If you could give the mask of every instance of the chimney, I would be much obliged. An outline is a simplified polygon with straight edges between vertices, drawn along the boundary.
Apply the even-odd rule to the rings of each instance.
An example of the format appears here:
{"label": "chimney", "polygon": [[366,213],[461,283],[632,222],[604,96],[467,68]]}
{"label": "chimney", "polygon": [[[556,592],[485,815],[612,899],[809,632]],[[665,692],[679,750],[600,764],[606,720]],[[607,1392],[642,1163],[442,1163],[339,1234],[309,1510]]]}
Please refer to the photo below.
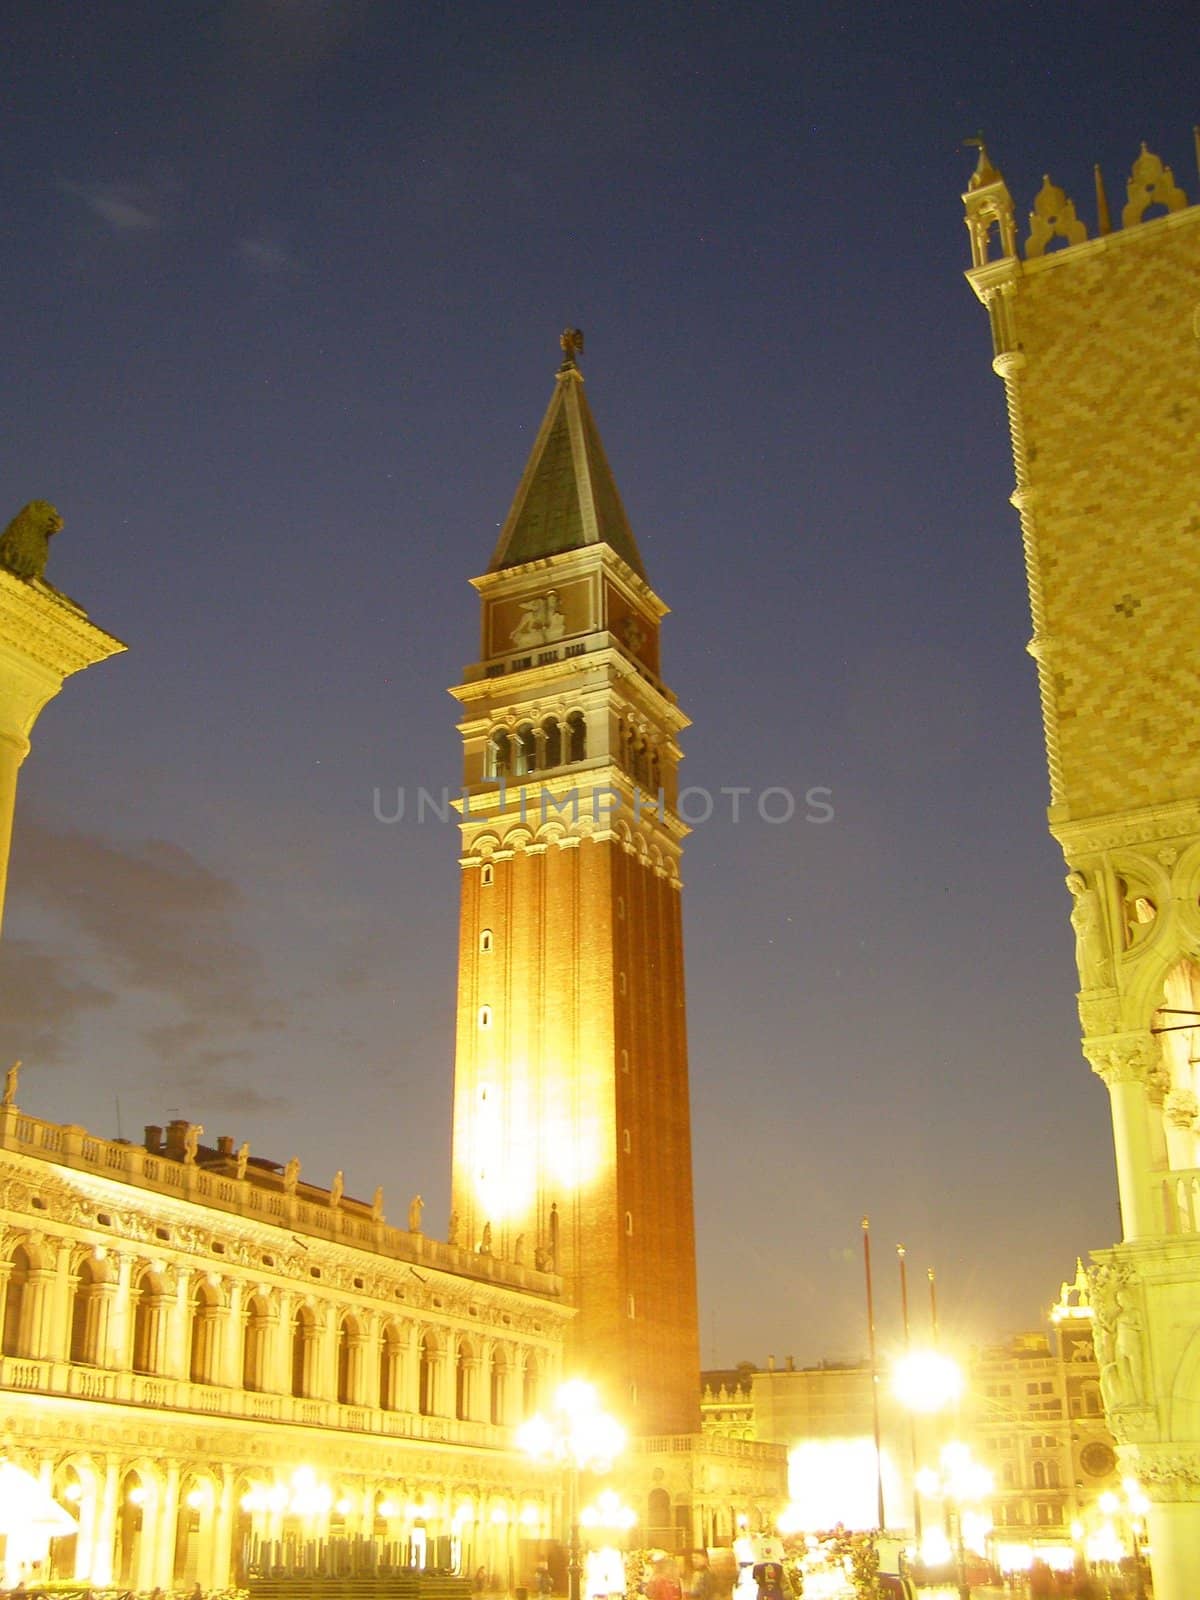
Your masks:
{"label": "chimney", "polygon": [[173,1119],[167,1124],[165,1149],[167,1155],[182,1159],[184,1151],[186,1134],[190,1123],[185,1119]]}
{"label": "chimney", "polygon": [[144,1146],[147,1153],[154,1154],[160,1153],[162,1146],[162,1137],[163,1131],[160,1125],[144,1125]]}
{"label": "chimney", "polygon": [[776,1364],[774,1355],[768,1355],[767,1362],[767,1370],[774,1373]]}
{"label": "chimney", "polygon": [[786,1358],[786,1371],[791,1372],[795,1372],[795,1365],[794,1356],[790,1355]]}
{"label": "chimney", "polygon": [[217,1140],[217,1150],[220,1156],[224,1158],[231,1158],[234,1153],[234,1140],[232,1136],[219,1136]]}

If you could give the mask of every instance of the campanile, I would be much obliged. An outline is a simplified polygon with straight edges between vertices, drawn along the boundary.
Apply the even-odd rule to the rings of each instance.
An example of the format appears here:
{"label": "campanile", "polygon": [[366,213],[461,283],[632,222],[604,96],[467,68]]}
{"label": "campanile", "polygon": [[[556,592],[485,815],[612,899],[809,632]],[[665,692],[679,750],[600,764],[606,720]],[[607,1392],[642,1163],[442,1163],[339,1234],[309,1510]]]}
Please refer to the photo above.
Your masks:
{"label": "campanile", "polygon": [[563,335],[563,357],[549,404],[486,574],[474,580],[483,608],[479,658],[453,692],[463,708],[464,788],[456,1059],[453,1112],[452,1229],[461,1245],[556,1271],[577,1314],[565,1356],[566,1371],[591,1378],[636,1435],[691,1433],[698,1428],[699,1361],[679,864],[686,828],[676,812],[678,736],[688,722],[660,675],[659,630],[666,608],[651,588],[589,408],[578,360],[583,339],[574,329]]}

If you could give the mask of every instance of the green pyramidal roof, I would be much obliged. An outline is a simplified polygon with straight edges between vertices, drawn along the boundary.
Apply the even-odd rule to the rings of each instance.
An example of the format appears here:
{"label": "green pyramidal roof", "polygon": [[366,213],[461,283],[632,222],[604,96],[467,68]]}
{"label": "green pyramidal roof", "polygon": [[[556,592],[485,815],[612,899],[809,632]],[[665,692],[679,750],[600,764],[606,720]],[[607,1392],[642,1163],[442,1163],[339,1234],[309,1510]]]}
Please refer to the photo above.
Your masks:
{"label": "green pyramidal roof", "polygon": [[643,580],[647,576],[583,389],[583,378],[573,360],[567,359],[557,376],[555,389],[488,569],[494,572],[597,543],[607,543]]}

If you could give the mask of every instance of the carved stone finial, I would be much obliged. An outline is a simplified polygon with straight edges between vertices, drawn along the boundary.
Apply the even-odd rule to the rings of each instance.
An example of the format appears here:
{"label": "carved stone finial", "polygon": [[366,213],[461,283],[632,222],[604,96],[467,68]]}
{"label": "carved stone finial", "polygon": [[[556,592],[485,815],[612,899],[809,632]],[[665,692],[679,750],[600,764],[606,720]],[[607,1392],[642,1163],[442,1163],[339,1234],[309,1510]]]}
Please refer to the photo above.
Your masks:
{"label": "carved stone finial", "polygon": [[44,575],[48,557],[49,538],[62,529],[63,520],[56,508],[44,500],[36,500],[29,503],[14,517],[0,537],[0,566],[14,575],[27,581],[41,579]]}
{"label": "carved stone finial", "polygon": [[582,330],[575,328],[569,328],[564,330],[560,336],[560,344],[564,357],[560,370],[575,369],[578,365],[577,357],[582,354],[584,347],[584,335]]}
{"label": "carved stone finial", "polygon": [[329,1202],[331,1209],[339,1209],[344,1193],[344,1173],[340,1168],[335,1174],[331,1187]]}
{"label": "carved stone finial", "polygon": [[1034,209],[1030,216],[1030,234],[1026,244],[1026,257],[1041,257],[1050,241],[1059,236],[1071,245],[1085,241],[1087,237],[1086,227],[1077,217],[1074,204],[1060,187],[1053,185],[1047,174],[1034,203]]}
{"label": "carved stone finial", "polygon": [[1175,183],[1171,168],[1166,166],[1158,156],[1149,151],[1143,141],[1140,154],[1133,165],[1127,185],[1127,202],[1122,212],[1122,227],[1129,227],[1140,223],[1147,209],[1153,205],[1163,205],[1169,213],[1187,207],[1187,196]]}
{"label": "carved stone finial", "polygon": [[22,1063],[18,1058],[6,1072],[2,1102],[0,1102],[4,1108],[14,1107],[16,1100],[18,1090],[19,1076]]}
{"label": "carved stone finial", "polygon": [[962,141],[965,148],[977,148],[979,153],[976,167],[969,181],[968,190],[974,191],[985,186],[1002,181],[1002,176],[992,163],[987,153],[982,132]]}

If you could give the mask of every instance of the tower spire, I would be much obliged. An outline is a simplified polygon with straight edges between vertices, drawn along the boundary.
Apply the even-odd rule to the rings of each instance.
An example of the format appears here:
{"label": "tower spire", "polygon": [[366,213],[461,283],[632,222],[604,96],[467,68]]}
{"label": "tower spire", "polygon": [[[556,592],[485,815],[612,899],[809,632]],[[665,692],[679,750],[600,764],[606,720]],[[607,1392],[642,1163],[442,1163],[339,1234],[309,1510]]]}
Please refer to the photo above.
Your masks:
{"label": "tower spire", "polygon": [[493,554],[488,571],[497,572],[593,545],[605,543],[643,580],[646,572],[584,392],[584,379],[578,363],[584,341],[582,330],[568,327],[559,338],[564,357],[556,373],[555,388]]}

